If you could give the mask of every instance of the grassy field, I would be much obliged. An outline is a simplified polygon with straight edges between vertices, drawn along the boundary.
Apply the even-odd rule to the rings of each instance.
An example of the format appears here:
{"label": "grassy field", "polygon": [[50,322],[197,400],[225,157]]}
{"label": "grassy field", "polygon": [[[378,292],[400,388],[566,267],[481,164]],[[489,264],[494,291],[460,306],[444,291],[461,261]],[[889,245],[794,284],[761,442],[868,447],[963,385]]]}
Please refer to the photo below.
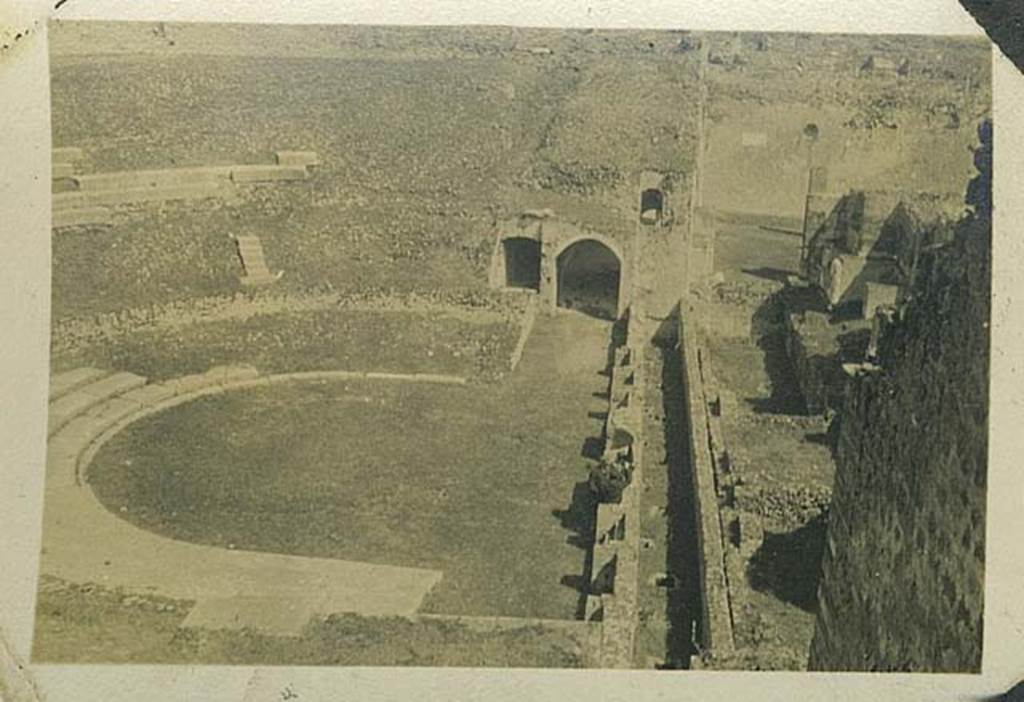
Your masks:
{"label": "grassy field", "polygon": [[412,311],[363,311],[335,307],[329,309],[257,315],[246,318],[205,322],[165,329],[113,334],[99,339],[82,339],[52,360],[55,371],[86,365],[130,371],[156,380],[200,372],[221,364],[250,364],[265,372],[289,372],[309,370],[336,370],[440,373],[493,378],[505,373],[520,330],[514,317],[505,320],[495,315],[482,321],[466,320],[454,315]]}
{"label": "grassy field", "polygon": [[[106,443],[89,470],[90,481],[105,506],[140,526],[176,538],[219,546],[435,568],[444,571],[444,578],[427,602],[426,611],[456,614],[573,618],[578,604],[583,555],[578,539],[586,509],[577,502],[587,463],[580,450],[599,427],[593,411],[603,384],[604,324],[581,317],[579,334],[567,334],[557,320],[544,320],[519,371],[499,385],[460,387],[363,381],[297,384],[239,391],[197,400],[139,421]],[[563,353],[544,344],[573,343],[578,337],[593,343],[588,356],[603,361],[596,367],[566,368]]]}

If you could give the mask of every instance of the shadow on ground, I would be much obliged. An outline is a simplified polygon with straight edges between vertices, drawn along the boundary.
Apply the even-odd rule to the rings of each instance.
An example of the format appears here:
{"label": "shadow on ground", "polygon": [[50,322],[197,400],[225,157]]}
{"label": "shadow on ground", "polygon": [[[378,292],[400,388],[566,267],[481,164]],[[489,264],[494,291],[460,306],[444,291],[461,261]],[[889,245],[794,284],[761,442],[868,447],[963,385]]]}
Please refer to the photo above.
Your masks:
{"label": "shadow on ground", "polygon": [[826,535],[826,516],[822,514],[790,532],[780,533],[765,532],[763,543],[751,557],[747,569],[747,578],[752,588],[759,591],[769,593],[783,601],[809,612],[816,611],[816,598]]}
{"label": "shadow on ground", "polygon": [[562,527],[571,532],[567,539],[568,543],[584,551],[585,555],[580,573],[562,575],[560,581],[561,585],[568,587],[579,593],[575,614],[576,620],[585,618],[591,568],[592,568],[590,548],[595,527],[596,499],[587,480],[575,484],[570,503],[565,510],[552,510],[552,515],[559,520]]}
{"label": "shadow on ground", "polygon": [[571,532],[567,542],[582,549],[589,548],[594,528],[594,518],[596,507],[596,499],[586,480],[576,483],[572,495],[570,503],[565,510],[553,510],[552,515],[558,519],[562,527]]}
{"label": "shadow on ground", "polygon": [[757,277],[774,282],[785,282],[789,276],[794,275],[794,271],[786,270],[773,267],[762,267],[753,268],[743,268],[742,271],[745,274]]}
{"label": "shadow on ground", "polygon": [[794,295],[788,288],[766,298],[753,314],[750,328],[755,336],[758,348],[762,351],[764,367],[769,380],[769,397],[747,398],[747,401],[757,414],[805,415],[807,411],[786,346],[784,315],[784,304],[789,305],[791,300],[783,300]]}
{"label": "shadow on ground", "polygon": [[700,626],[701,596],[700,591],[696,513],[693,490],[693,480],[687,441],[689,435],[684,398],[682,358],[678,346],[679,311],[677,307],[658,330],[655,342],[662,357],[662,391],[664,434],[666,441],[665,463],[668,472],[667,535],[666,572],[682,572],[679,587],[668,589],[666,610],[669,628],[666,634],[666,667],[682,668],[689,667],[690,658],[696,651],[694,641],[695,630]]}

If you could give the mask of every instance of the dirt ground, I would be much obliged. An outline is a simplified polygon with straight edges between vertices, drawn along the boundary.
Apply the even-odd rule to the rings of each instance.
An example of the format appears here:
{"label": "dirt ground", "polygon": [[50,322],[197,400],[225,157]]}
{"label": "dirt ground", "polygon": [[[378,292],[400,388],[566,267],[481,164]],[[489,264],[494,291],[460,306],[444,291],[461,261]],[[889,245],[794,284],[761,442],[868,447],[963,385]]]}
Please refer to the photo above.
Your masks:
{"label": "dirt ground", "polygon": [[758,521],[765,533],[760,547],[747,555],[730,548],[728,566],[737,644],[743,667],[803,669],[813,632],[816,585],[824,538],[823,510],[827,508],[834,472],[825,419],[807,415],[796,387],[779,327],[767,324],[765,306],[772,292],[780,288],[786,275],[797,272],[800,238],[752,226],[723,225],[716,241],[716,271],[722,274],[722,303],[758,319],[753,332],[747,337],[722,337],[711,332],[707,339],[714,378],[724,399],[723,426],[732,472],[737,476],[736,511]]}
{"label": "dirt ground", "polygon": [[546,627],[524,620],[521,625],[482,631],[457,621],[441,619],[415,621],[403,618],[370,618],[344,614],[313,623],[298,637],[277,637],[249,631],[179,629],[192,602],[134,595],[93,584],[72,584],[44,577],[40,584],[32,659],[49,663],[279,665],[379,666],[384,665],[550,668],[583,668],[592,642],[586,630]]}

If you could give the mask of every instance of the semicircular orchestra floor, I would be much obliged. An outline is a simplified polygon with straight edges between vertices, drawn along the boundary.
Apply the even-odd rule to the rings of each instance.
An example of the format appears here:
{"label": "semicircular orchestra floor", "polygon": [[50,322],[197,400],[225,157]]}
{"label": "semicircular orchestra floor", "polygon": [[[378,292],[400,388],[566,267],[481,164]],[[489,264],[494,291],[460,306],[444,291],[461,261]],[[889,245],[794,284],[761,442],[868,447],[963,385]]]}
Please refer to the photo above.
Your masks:
{"label": "semicircular orchestra floor", "polygon": [[[565,368],[563,353],[549,355],[547,345],[565,343],[565,338],[546,339],[542,323],[518,372],[498,386],[394,384],[363,380],[298,382],[234,390],[193,400],[141,419],[115,435],[100,449],[88,469],[88,480],[99,500],[113,513],[149,531],[176,539],[219,547],[437,569],[445,573],[421,610],[443,613],[572,619],[577,609],[589,518],[585,492],[586,462],[580,450],[600,429],[593,410],[600,407],[602,325],[589,341],[597,341],[597,354],[577,369]],[[553,336],[564,337],[564,322]]]}

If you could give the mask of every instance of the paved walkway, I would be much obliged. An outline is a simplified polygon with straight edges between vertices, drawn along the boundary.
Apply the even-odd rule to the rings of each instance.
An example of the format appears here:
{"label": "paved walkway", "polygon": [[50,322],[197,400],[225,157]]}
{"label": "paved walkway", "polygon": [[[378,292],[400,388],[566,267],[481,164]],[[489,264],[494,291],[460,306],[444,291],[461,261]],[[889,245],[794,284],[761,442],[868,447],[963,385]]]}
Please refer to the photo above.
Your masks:
{"label": "paved walkway", "polygon": [[441,580],[441,571],[389,566],[350,561],[224,549],[174,540],[140,529],[105,509],[85,482],[83,472],[102,445],[125,426],[145,416],[204,395],[279,382],[364,378],[394,381],[464,384],[462,377],[420,374],[412,375],[334,371],[262,376],[252,367],[216,367],[204,373],[153,384],[131,374],[79,368],[51,379],[51,422],[48,448],[41,572],[74,583],[92,582],[129,592],[196,601],[184,625],[217,628],[252,628],[283,635],[297,635],[312,617],[342,612],[407,616],[416,612],[427,593]]}

